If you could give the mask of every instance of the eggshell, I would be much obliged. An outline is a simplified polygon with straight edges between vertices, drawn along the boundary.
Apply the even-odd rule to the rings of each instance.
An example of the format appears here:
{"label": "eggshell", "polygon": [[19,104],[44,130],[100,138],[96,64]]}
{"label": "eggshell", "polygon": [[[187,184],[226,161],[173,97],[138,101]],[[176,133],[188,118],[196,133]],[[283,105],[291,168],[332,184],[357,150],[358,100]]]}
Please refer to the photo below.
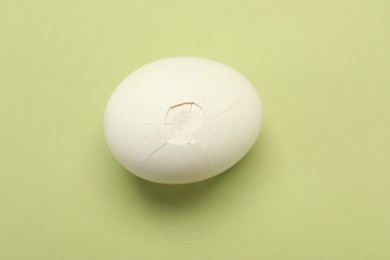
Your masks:
{"label": "eggshell", "polygon": [[138,69],[125,78],[114,91],[107,104],[104,117],[104,130],[106,139],[110,149],[119,163],[135,175],[150,181],[169,184],[177,184],[195,182],[210,178],[226,170],[235,164],[248,152],[255,142],[261,129],[263,115],[261,102],[255,89],[248,80],[235,70],[221,63],[201,58],[187,57],[174,57],[155,61]]}

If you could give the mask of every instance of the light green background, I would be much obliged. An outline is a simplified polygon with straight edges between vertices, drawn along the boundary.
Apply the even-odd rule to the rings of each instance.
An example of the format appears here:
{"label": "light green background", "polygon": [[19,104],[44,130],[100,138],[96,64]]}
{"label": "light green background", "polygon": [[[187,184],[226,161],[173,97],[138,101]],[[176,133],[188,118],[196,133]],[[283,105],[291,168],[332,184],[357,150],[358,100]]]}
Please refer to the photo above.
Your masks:
{"label": "light green background", "polygon": [[[353,260],[390,260],[390,2],[386,0],[277,1],[211,1],[207,0],[187,1],[113,1],[0,1],[0,260],[86,259],[189,260],[209,259],[324,260],[332,259]],[[177,55],[189,55],[214,59],[227,64],[242,72],[256,85],[265,106],[265,125],[258,142],[248,156],[232,169],[216,178],[196,184],[180,186],[164,186],[140,180],[121,168],[108,151],[102,132],[102,115],[106,101],[117,84],[132,70],[155,59]]]}

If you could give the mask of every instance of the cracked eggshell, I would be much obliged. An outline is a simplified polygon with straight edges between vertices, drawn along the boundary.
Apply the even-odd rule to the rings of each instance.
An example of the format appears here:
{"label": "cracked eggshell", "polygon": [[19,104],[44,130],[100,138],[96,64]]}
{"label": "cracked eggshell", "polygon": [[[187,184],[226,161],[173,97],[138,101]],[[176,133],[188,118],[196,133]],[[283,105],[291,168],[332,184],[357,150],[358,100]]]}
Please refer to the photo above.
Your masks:
{"label": "cracked eggshell", "polygon": [[263,117],[261,102],[255,89],[248,80],[239,73],[226,65],[206,59],[189,57],[175,57],[155,61],[140,68],[124,79],[114,91],[106,105],[104,120],[104,130],[107,142],[111,151],[120,164],[139,177],[158,183],[177,184],[195,182],[210,178],[226,170],[235,164],[248,152],[255,142],[260,131]]}

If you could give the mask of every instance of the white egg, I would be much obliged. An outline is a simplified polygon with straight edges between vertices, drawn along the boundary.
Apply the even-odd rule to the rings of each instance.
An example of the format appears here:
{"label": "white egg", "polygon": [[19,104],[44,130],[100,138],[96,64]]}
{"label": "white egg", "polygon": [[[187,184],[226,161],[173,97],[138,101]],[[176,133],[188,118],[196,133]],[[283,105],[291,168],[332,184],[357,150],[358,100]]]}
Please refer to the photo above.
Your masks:
{"label": "white egg", "polygon": [[147,180],[160,183],[177,184],[195,182],[210,178],[226,170],[235,164],[248,152],[255,142],[261,129],[263,115],[261,102],[255,89],[248,80],[235,70],[221,63],[201,58],[187,57],[174,57],[155,61],[140,68],[132,73],[122,81],[112,94],[105,109],[104,124],[105,136],[110,149],[120,164],[134,174]]}

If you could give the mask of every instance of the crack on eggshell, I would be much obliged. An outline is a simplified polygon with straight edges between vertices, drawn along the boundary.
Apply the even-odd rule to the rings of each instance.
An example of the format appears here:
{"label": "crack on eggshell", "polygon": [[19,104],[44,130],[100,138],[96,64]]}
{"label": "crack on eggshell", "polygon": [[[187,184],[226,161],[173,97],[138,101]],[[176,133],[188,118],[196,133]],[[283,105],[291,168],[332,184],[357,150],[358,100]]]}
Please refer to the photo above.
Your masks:
{"label": "crack on eggshell", "polygon": [[144,161],[147,162],[151,159],[153,155],[163,148],[169,143],[167,142],[166,142],[160,146],[151,153],[150,153],[149,157]]}
{"label": "crack on eggshell", "polygon": [[[185,106],[189,106],[188,112],[191,112],[194,106],[198,107],[203,115],[204,119],[205,118],[205,114],[201,106],[195,102],[183,102],[169,107],[166,113],[165,114],[163,125],[170,125],[171,122],[168,122],[168,116],[170,112],[177,108]],[[169,138],[165,143],[161,145],[151,153],[149,155],[145,162],[148,162],[155,154],[166,146],[175,136],[173,135],[169,137]],[[192,141],[188,140],[186,142],[185,140],[185,145],[190,145]],[[196,137],[192,134],[190,135],[197,141],[194,143],[198,143],[198,141]],[[202,146],[201,148],[205,153],[205,150]],[[173,117],[171,121],[174,119]],[[206,155],[207,157],[207,152]]]}
{"label": "crack on eggshell", "polygon": [[204,111],[200,105],[195,102],[183,102],[169,107],[165,114],[164,121],[164,125],[167,125],[167,118],[170,112],[176,108],[183,106],[190,105],[190,107],[189,111],[193,111],[192,110],[193,105],[197,106],[202,112],[204,117],[206,118],[205,112]]}
{"label": "crack on eggshell", "polygon": [[237,104],[240,99],[239,97],[238,99],[237,99],[229,106],[224,110],[222,112],[218,113],[215,115],[209,117],[205,117],[206,120],[208,120],[219,116],[227,112],[233,107]]}
{"label": "crack on eggshell", "polygon": [[[197,106],[202,112],[206,120],[212,119],[217,117],[227,112],[233,107],[237,104],[240,99],[241,98],[238,98],[230,105],[224,110],[212,116],[208,117],[206,117],[206,115],[201,105],[200,105],[195,102],[183,102],[169,107],[165,114],[164,120],[163,120],[162,124],[165,125],[169,125],[169,123],[167,123],[167,118],[169,114],[170,111],[178,107],[186,105],[190,105],[190,107],[189,111],[193,111],[192,110],[193,105]],[[159,125],[162,123],[150,123],[144,122],[146,123],[138,123],[138,125]]]}
{"label": "crack on eggshell", "polygon": [[[190,106],[188,111],[192,111],[193,107],[194,106],[198,107],[202,113],[204,117],[205,120],[202,125],[205,129],[207,129],[205,125],[206,120],[212,119],[222,115],[223,114],[227,112],[237,104],[240,99],[241,98],[238,98],[230,105],[224,110],[221,112],[209,117],[206,117],[206,115],[202,107],[198,103],[190,101],[183,102],[169,107],[165,114],[164,118],[163,125],[170,125],[171,122],[168,122],[168,116],[170,112],[180,107],[186,106]],[[175,136],[170,136],[170,138],[164,143],[154,150],[149,154],[148,158],[146,158],[145,162],[148,162],[152,157],[166,146],[174,137]],[[206,156],[206,158],[209,170],[211,170],[211,165],[208,154],[206,150],[198,141],[197,137],[193,134],[190,135],[196,140],[196,141]],[[144,123],[141,125],[157,125],[159,124],[148,123]],[[191,143],[189,140],[185,142],[186,145],[190,145]]]}
{"label": "crack on eggshell", "polygon": [[[207,151],[201,144],[202,143],[198,142],[199,145],[202,150],[206,156],[207,163],[209,171],[211,171],[211,165]],[[193,134],[192,135],[197,141],[197,137]]]}

